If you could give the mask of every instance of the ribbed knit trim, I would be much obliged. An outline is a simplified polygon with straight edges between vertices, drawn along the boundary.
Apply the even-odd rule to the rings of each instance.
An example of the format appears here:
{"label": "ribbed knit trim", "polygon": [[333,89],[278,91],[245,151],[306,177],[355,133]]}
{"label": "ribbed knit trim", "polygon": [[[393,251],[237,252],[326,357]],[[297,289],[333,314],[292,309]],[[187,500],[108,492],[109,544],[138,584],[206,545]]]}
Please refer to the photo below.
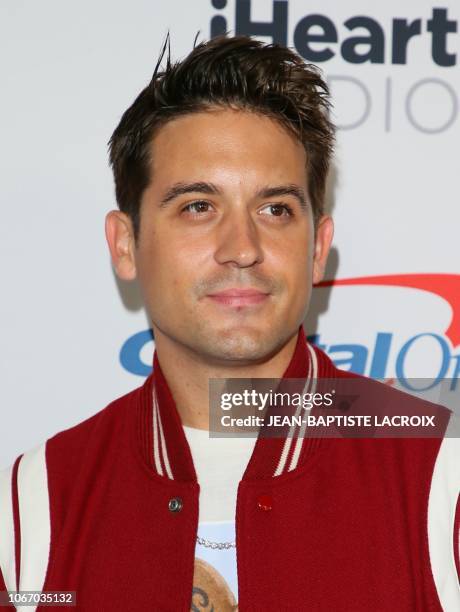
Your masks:
{"label": "ribbed knit trim", "polygon": [[[183,430],[182,423],[169,387],[160,366],[156,350],[153,357],[153,371],[141,389],[137,416],[137,437],[144,460],[153,471],[166,480],[172,475],[175,480],[197,482],[190,449]],[[264,479],[278,476],[300,468],[321,445],[321,439],[303,436],[298,445],[294,436],[286,446],[286,437],[277,437],[269,438],[259,435],[242,480]],[[328,357],[317,348],[307,344],[305,333],[301,325],[298,332],[296,347],[290,362],[281,378],[301,379],[306,385],[313,371],[312,361],[316,361],[316,377],[333,377],[335,369]],[[154,408],[153,395],[154,387],[158,398],[158,409],[156,427],[157,434],[154,436]],[[287,455],[280,468],[280,460],[285,446],[289,447]],[[160,422],[163,430],[163,448],[160,444]],[[166,461],[170,461],[170,471],[168,476]],[[155,439],[157,446],[154,450]]]}

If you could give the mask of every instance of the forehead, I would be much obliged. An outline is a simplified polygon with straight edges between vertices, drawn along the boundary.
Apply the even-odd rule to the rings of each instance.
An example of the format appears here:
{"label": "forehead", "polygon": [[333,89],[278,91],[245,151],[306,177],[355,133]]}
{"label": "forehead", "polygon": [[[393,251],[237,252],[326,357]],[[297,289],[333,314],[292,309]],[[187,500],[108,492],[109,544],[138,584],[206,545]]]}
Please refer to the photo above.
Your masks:
{"label": "forehead", "polygon": [[211,174],[218,174],[221,180],[240,178],[261,180],[261,175],[273,181],[279,180],[297,182],[305,181],[306,157],[305,149],[300,141],[275,119],[248,111],[227,109],[213,109],[209,111],[192,113],[173,119],[160,128],[151,144],[153,182],[167,180],[184,180],[184,173],[195,180],[209,180]]}

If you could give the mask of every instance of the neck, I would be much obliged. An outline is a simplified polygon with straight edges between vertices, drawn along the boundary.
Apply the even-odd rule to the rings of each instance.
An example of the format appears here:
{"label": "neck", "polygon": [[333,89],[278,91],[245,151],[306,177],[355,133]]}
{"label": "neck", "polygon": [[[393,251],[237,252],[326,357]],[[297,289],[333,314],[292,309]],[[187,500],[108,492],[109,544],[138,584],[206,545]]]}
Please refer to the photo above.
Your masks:
{"label": "neck", "polygon": [[154,329],[155,341],[155,349],[160,367],[174,400],[183,425],[199,429],[209,430],[209,378],[282,378],[294,354],[297,342],[299,330],[284,343],[280,350],[262,362],[241,365],[236,362],[216,363],[205,358],[160,332],[158,329]]}

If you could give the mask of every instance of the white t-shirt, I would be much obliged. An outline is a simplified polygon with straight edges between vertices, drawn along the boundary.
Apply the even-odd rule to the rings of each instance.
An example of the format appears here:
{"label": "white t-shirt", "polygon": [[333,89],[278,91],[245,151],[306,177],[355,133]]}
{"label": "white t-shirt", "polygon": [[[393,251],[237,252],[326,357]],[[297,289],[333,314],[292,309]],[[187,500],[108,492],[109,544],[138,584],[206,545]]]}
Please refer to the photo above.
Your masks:
{"label": "white t-shirt", "polygon": [[[212,542],[235,542],[235,523],[236,503],[238,486],[252,454],[256,437],[241,437],[211,438],[208,431],[184,426],[184,432],[190,447],[200,489],[198,536]],[[231,609],[232,605],[236,605],[238,593],[237,579],[236,548],[220,549],[213,549],[197,543],[195,557],[194,593],[192,600],[198,606],[212,606],[216,609]]]}

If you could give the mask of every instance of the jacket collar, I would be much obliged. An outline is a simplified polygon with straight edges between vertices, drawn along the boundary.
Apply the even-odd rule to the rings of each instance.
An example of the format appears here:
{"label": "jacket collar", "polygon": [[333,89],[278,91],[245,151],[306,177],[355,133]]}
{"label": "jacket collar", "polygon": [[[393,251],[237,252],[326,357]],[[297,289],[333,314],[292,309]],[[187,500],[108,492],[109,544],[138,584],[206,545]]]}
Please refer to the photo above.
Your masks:
{"label": "jacket collar", "polygon": [[[137,422],[138,441],[144,460],[156,475],[165,479],[188,482],[197,480],[190,449],[183,428],[182,423],[169,387],[158,361],[156,349],[153,358],[153,370],[140,390],[140,398]],[[257,439],[252,454],[243,477],[245,481],[277,478],[300,468],[321,443],[321,439],[305,437],[299,426],[290,430],[285,437],[265,437],[261,435]],[[295,350],[282,378],[304,379],[303,391],[314,391],[317,378],[332,376],[335,369],[329,359],[321,350],[307,343],[303,327],[300,325]]]}

